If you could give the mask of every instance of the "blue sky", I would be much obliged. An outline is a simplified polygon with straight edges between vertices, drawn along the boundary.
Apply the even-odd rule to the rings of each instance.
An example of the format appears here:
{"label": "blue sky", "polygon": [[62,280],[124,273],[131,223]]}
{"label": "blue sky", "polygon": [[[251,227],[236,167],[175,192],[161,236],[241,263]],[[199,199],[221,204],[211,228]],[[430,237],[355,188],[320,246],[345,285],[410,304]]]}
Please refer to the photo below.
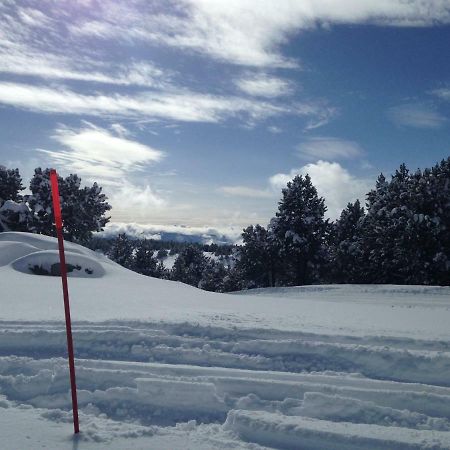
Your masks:
{"label": "blue sky", "polygon": [[336,217],[347,202],[364,197],[380,171],[390,175],[403,161],[412,169],[430,166],[450,154],[450,59],[447,52],[450,41],[450,2],[443,0],[304,0],[300,1],[192,0],[169,1],[131,0],[6,0],[0,4],[0,164],[20,168],[27,183],[35,167],[56,167],[61,174],[78,173],[87,184],[98,180],[111,200],[113,221],[167,226],[178,225],[200,228],[238,229],[251,223],[266,223],[275,212],[281,189],[295,174],[309,173],[320,194],[326,197],[330,218]]}

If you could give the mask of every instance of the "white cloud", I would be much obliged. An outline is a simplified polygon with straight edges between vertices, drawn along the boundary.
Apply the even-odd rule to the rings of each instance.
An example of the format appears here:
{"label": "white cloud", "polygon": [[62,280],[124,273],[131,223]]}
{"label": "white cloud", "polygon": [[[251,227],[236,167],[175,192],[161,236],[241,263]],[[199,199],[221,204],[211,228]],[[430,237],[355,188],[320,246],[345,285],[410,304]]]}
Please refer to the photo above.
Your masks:
{"label": "white cloud", "polygon": [[235,83],[239,89],[249,95],[263,97],[272,98],[287,95],[293,93],[293,87],[291,82],[278,77],[269,76],[266,74],[256,74],[252,75],[248,74],[245,77],[235,80]]}
{"label": "white cloud", "polygon": [[[262,67],[269,65],[294,67],[295,63],[278,54],[278,44],[286,41],[285,31],[273,33],[272,25],[283,29],[286,18],[286,6],[276,7],[270,2],[256,9],[252,3],[232,1],[225,9],[223,3],[156,0],[150,4],[146,1],[105,0],[94,5],[84,1],[48,0],[31,8],[23,7],[17,2],[0,3],[0,74],[29,76],[28,84],[0,82],[0,103],[39,112],[62,114],[78,114],[108,118],[131,117],[136,120],[167,120],[216,123],[237,116],[244,126],[253,126],[258,121],[269,117],[287,114],[302,116],[307,119],[306,130],[328,123],[335,111],[327,105],[307,100],[299,104],[275,103],[274,98],[292,93],[293,87],[289,81],[261,72],[255,75],[249,74],[237,82],[243,92],[260,98],[253,99],[197,93],[176,86],[175,79],[181,75],[159,67],[147,59],[143,60],[140,51],[146,49],[133,44],[166,45],[191,49],[228,62]],[[119,40],[121,46],[130,46],[134,59],[128,56],[113,59],[109,47],[116,45],[115,40]],[[79,90],[51,86],[48,81],[57,82],[81,81]],[[254,32],[239,25],[250,25],[254,18]],[[67,10],[69,6],[78,12],[69,16]],[[110,45],[102,45],[98,39],[108,40]],[[42,87],[35,84],[36,77],[41,78]],[[153,90],[142,91],[143,87]],[[126,87],[141,88],[132,90]]]}
{"label": "white cloud", "polygon": [[106,57],[97,55],[87,46],[79,47],[71,44],[67,38],[62,38],[63,31],[67,22],[68,17],[64,13],[64,5],[59,4],[53,7],[38,9],[17,6],[15,2],[7,2],[0,5],[0,22],[2,26],[0,30],[0,73],[32,76],[52,80],[72,80],[130,86],[160,87],[165,86],[172,77],[172,72],[157,67],[152,63],[148,61],[123,60],[119,63]]}
{"label": "white cloud", "polygon": [[168,234],[181,235],[195,237],[205,243],[226,241],[235,242],[240,239],[242,231],[242,227],[203,227],[156,224],[142,224],[130,222],[125,223],[119,222],[111,222],[106,225],[103,235],[108,236],[113,236],[119,233],[125,233],[131,236],[142,237],[160,240],[163,233]]}
{"label": "white cloud", "polygon": [[77,130],[64,127],[59,128],[52,138],[63,146],[64,150],[38,150],[51,158],[52,162],[64,171],[79,174],[82,178],[86,178],[91,181],[97,181],[102,185],[106,185],[114,204],[129,208],[133,207],[164,206],[164,201],[147,185],[139,186],[130,181],[136,173],[149,164],[160,161],[164,155],[161,151],[123,137],[116,137],[106,130],[86,123],[84,128]]}
{"label": "white cloud", "polygon": [[303,115],[309,118],[303,131],[306,131],[316,129],[328,123],[340,113],[337,108],[327,105],[327,103],[323,101],[315,102],[294,105],[299,115]]}
{"label": "white cloud", "polygon": [[433,94],[444,100],[450,101],[450,89],[449,87],[445,87],[445,88],[436,89],[431,92]]}
{"label": "white cloud", "polygon": [[88,124],[88,126],[80,130],[74,130],[67,128],[62,128],[58,129],[53,138],[69,150],[55,151],[47,151],[46,153],[55,158],[67,161],[80,172],[84,172],[87,166],[93,166],[91,170],[97,170],[97,167],[105,167],[112,170],[116,173],[125,173],[131,171],[140,169],[144,164],[160,161],[163,157],[163,153],[150,147],[131,140],[111,135],[108,131]]}
{"label": "white cloud", "polygon": [[94,36],[106,39],[126,39],[144,41],[193,50],[226,62],[258,67],[295,67],[297,63],[281,54],[280,48],[294,33],[323,24],[355,24],[368,23],[386,26],[425,26],[450,23],[450,4],[444,0],[427,1],[419,0],[339,0],[288,0],[284,1],[270,0],[191,0],[153,2],[150,8],[147,1],[121,2],[104,0],[97,13],[91,10],[92,22],[73,23],[69,30],[76,36]]}
{"label": "white cloud", "polygon": [[123,138],[130,135],[130,133],[124,126],[119,123],[113,123],[112,125],[111,123],[110,129],[113,130],[116,135],[122,138]]}
{"label": "white cloud", "polygon": [[437,129],[445,125],[448,121],[448,119],[429,107],[419,104],[406,104],[390,108],[387,113],[390,120],[395,124],[399,126],[405,126],[419,128]]}
{"label": "white cloud", "polygon": [[245,186],[237,186],[223,186],[219,188],[219,191],[225,194],[232,196],[244,197],[253,198],[273,198],[274,193],[266,190],[257,189]]}
{"label": "white cloud", "polygon": [[312,159],[316,160],[321,159],[327,160],[346,159],[357,158],[362,156],[363,152],[360,146],[356,142],[330,137],[313,137],[302,143],[297,146],[300,157],[307,159]]}
{"label": "white cloud", "polygon": [[338,163],[319,160],[315,163],[311,163],[297,169],[293,169],[288,173],[279,173],[272,176],[269,181],[271,186],[278,191],[286,186],[287,182],[291,181],[296,175],[304,175],[309,174],[313,184],[317,189],[319,195],[325,198],[327,209],[327,216],[335,220],[348,203],[357,199],[364,203],[366,193],[371,189],[372,183],[368,180],[356,177],[351,174]]}
{"label": "white cloud", "polygon": [[51,22],[51,19],[41,11],[37,9],[33,8],[25,7],[18,7],[18,15],[21,21],[25,24],[32,26],[32,27],[45,28],[49,26]]}
{"label": "white cloud", "polygon": [[266,129],[268,129],[268,131],[274,134],[279,134],[283,132],[282,128],[281,128],[277,126],[270,126]]}
{"label": "white cloud", "polygon": [[205,122],[214,123],[221,122],[232,117],[238,117],[251,124],[269,117],[287,114],[303,116],[312,122],[321,122],[328,121],[333,114],[333,109],[320,104],[307,103],[288,106],[262,101],[250,100],[237,97],[226,97],[197,93],[190,91],[169,91],[163,92],[147,91],[132,95],[109,95],[96,93],[92,95],[81,94],[66,88],[52,88],[16,83],[0,82],[0,103],[36,112],[110,117],[127,117],[147,120],[164,119],[188,122]]}
{"label": "white cloud", "polygon": [[41,52],[15,44],[0,41],[0,73],[33,76],[51,80],[70,80],[127,86],[160,87],[167,85],[172,76],[170,72],[164,71],[147,62],[133,62],[125,64],[104,64],[87,59],[71,58],[49,52]]}
{"label": "white cloud", "polygon": [[111,203],[118,209],[133,211],[134,215],[140,214],[148,212],[148,208],[153,207],[163,207],[167,205],[167,202],[157,194],[152,189],[148,184],[144,186],[137,186],[125,180],[124,180],[118,189],[112,189]]}

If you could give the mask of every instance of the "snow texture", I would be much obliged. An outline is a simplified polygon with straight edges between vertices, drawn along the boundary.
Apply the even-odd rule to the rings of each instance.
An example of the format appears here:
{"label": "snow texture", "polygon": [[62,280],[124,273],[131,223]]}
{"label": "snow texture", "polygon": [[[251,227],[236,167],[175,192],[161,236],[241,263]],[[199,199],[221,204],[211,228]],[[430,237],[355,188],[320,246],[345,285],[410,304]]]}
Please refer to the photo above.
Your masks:
{"label": "snow texture", "polygon": [[450,288],[407,286],[316,286],[264,289],[232,295],[209,293],[178,283],[138,275],[83,247],[67,243],[68,262],[93,269],[93,275],[69,279],[75,348],[81,433],[76,439],[72,437],[70,400],[63,307],[59,277],[30,274],[25,269],[33,262],[50,268],[57,255],[57,241],[51,238],[23,233],[0,233],[0,425],[1,447],[10,450],[31,448],[68,449],[268,449],[450,449]]}

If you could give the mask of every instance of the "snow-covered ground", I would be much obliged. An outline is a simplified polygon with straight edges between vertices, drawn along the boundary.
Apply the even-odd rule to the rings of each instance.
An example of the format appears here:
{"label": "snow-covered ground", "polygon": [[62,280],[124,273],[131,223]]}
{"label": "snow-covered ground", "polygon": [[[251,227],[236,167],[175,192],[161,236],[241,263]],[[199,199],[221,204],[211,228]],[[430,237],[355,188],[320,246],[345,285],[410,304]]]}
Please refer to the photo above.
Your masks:
{"label": "snow-covered ground", "polygon": [[178,283],[144,277],[127,270],[89,250],[73,244],[66,245],[68,263],[73,266],[69,282],[74,331],[81,434],[74,440],[72,434],[63,306],[59,277],[32,274],[36,265],[49,272],[57,260],[56,239],[22,233],[0,233],[0,447],[10,450],[35,449],[240,449],[450,449],[450,288],[393,286],[320,286],[268,289],[230,295],[210,293]]}

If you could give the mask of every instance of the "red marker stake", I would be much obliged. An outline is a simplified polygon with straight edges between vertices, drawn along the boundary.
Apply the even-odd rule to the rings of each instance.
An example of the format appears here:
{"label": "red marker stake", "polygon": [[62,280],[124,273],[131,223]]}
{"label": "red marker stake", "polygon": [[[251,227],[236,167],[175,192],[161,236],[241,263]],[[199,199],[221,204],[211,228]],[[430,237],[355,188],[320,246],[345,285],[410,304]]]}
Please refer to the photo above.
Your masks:
{"label": "red marker stake", "polygon": [[76,383],[74,357],[71,323],[69,299],[67,276],[67,271],[65,259],[62,218],[59,195],[58,180],[56,170],[51,169],[50,176],[53,204],[54,215],[59,247],[60,265],[64,302],[66,329],[69,364],[72,401],[74,433],[79,433],[78,407],[77,398]]}

